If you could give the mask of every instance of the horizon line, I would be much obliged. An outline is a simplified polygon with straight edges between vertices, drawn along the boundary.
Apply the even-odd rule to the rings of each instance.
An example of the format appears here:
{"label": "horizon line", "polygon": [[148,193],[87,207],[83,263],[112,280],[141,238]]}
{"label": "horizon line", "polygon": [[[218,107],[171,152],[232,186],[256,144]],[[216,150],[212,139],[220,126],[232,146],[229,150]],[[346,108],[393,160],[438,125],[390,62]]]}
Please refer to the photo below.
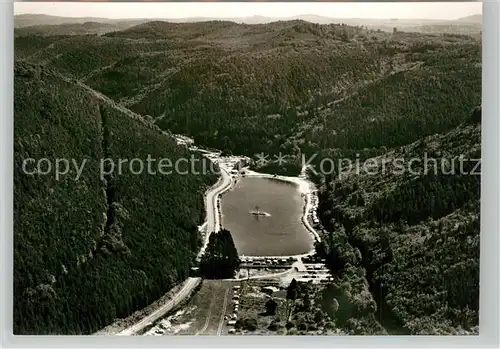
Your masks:
{"label": "horizon line", "polygon": [[239,19],[243,19],[257,17],[276,19],[285,18],[292,18],[302,16],[313,16],[331,19],[340,19],[338,20],[347,19],[374,20],[386,20],[390,21],[397,20],[412,20],[435,21],[450,21],[461,20],[459,19],[475,16],[482,16],[484,13],[477,13],[452,19],[437,19],[439,18],[431,19],[422,18],[414,17],[416,18],[393,17],[382,18],[370,17],[333,17],[306,13],[283,17],[263,15],[252,15],[243,17],[239,16],[231,17],[226,16],[222,17],[210,16],[205,17],[201,16],[185,17],[129,17],[117,18],[93,16],[65,16],[53,15],[45,13],[19,13],[14,15],[13,17],[27,15],[39,15],[60,18],[76,19],[89,18],[112,20],[141,20],[145,19],[158,20],[166,20],[173,19],[177,20],[188,19],[209,19],[216,20]]}

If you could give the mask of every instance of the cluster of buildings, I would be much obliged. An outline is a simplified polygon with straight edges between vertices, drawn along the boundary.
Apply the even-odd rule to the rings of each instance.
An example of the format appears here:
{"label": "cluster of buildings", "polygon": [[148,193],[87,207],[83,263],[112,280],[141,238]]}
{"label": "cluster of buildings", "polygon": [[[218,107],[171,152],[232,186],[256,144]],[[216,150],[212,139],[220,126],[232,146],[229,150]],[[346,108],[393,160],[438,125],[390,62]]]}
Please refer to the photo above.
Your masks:
{"label": "cluster of buildings", "polygon": [[293,263],[297,261],[297,257],[260,257],[256,256],[254,257],[250,257],[242,256],[240,258],[241,264],[241,268],[263,269],[272,268],[281,268],[286,269],[290,268]]}
{"label": "cluster of buildings", "polygon": [[311,218],[315,228],[320,225],[320,222],[317,215],[317,210],[319,202],[319,199],[317,195],[317,190],[314,190],[311,196]]}
{"label": "cluster of buildings", "polygon": [[304,264],[305,268],[296,279],[299,282],[326,283],[332,282],[333,278],[331,272],[325,264],[325,260],[316,256],[313,255],[309,256],[302,257],[302,263]]}
{"label": "cluster of buildings", "polygon": [[180,315],[182,315],[183,311],[181,310],[176,313],[168,317],[163,319],[156,324],[156,325],[151,328],[143,335],[148,336],[161,336],[167,334],[167,330],[171,328],[172,327],[172,323],[177,320]]}

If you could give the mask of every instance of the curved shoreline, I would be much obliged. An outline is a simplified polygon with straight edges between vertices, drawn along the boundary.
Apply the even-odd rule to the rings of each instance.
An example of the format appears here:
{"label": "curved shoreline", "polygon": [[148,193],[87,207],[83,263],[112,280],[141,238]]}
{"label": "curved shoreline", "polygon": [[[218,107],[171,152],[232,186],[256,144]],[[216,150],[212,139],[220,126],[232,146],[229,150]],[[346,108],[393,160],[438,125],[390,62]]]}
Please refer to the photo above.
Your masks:
{"label": "curved shoreline", "polygon": [[310,214],[312,214],[312,196],[315,196],[312,182],[304,178],[299,177],[281,176],[276,176],[268,174],[247,170],[245,175],[254,177],[265,178],[287,182],[296,184],[298,187],[300,193],[304,195],[305,199],[305,203],[303,209],[303,213],[301,219],[303,224],[316,241],[322,241],[319,235],[316,231],[310,224],[308,221]]}
{"label": "curved shoreline", "polygon": [[[190,296],[195,287],[203,280],[199,278],[190,277],[176,287],[182,287],[177,291],[168,297],[170,300],[161,306],[152,308],[148,315],[141,316],[140,320],[134,320],[128,326],[124,326],[117,321],[107,326],[110,330],[102,329],[93,334],[96,335],[114,335],[125,336],[136,335],[142,329],[163,316],[174,308],[179,303]],[[201,233],[205,229],[204,242],[198,254],[198,258],[203,254],[208,244],[209,238],[212,233],[218,231],[222,221],[222,211],[220,207],[220,199],[222,195],[233,188],[239,177],[233,178],[226,169],[221,168],[221,175],[213,186],[206,190],[204,197],[206,212],[206,219],[204,223],[197,228]],[[314,194],[312,183],[306,179],[298,177],[277,176],[246,170],[246,172],[249,176],[274,179],[284,181],[291,182],[298,185],[300,193],[304,194],[305,200],[302,217],[302,222],[306,228],[316,241],[321,241],[319,235],[310,224],[308,220],[312,208],[311,199]],[[289,258],[291,257],[300,258],[314,254],[315,250],[313,245],[311,250],[307,253],[287,256],[243,256],[250,259],[271,258]],[[250,278],[266,278],[270,275],[264,275]],[[226,281],[238,281],[243,279],[229,279]],[[280,274],[284,275],[290,272],[290,269]],[[116,329],[111,329],[111,325],[117,327]],[[132,318],[133,314],[126,318],[128,319]],[[271,277],[279,276],[273,274]]]}
{"label": "curved shoreline", "polygon": [[216,183],[211,188],[207,190],[204,196],[206,215],[206,220],[199,228],[200,232],[206,231],[203,237],[203,244],[198,253],[197,258],[199,260],[205,251],[207,247],[209,240],[211,234],[218,231],[220,227],[221,218],[220,214],[219,203],[220,195],[232,187],[232,179],[227,170],[221,169],[221,175]]}
{"label": "curved shoreline", "polygon": [[[221,228],[223,215],[220,203],[221,196],[228,191],[233,189],[234,186],[241,177],[239,176],[233,176],[230,174],[231,170],[220,166],[226,161],[221,161],[224,157],[220,157],[221,153],[207,150],[203,150],[204,156],[219,165],[221,171],[221,175],[215,185],[205,193],[205,202],[207,218],[205,222],[198,228],[201,233],[205,229],[204,242],[198,254],[198,260],[205,250],[209,240],[211,233],[216,232]],[[303,166],[300,175],[296,177],[271,175],[266,173],[261,173],[245,168],[245,176],[273,179],[296,184],[300,193],[304,196],[305,202],[303,207],[301,221],[303,225],[312,237],[315,242],[321,242],[321,238],[318,233],[312,226],[308,220],[311,215],[315,217],[315,213],[312,202],[313,197],[318,200],[313,183],[307,179],[306,174],[307,166]],[[315,252],[314,241],[310,251],[306,253],[289,256],[244,256],[247,257],[301,257],[311,255]],[[215,202],[211,211],[208,204],[210,195],[214,195],[213,201]],[[230,156],[229,158],[240,160],[249,159],[241,156]],[[227,180],[226,185],[217,187],[221,180],[223,181]],[[213,226],[211,226],[209,219],[213,213],[214,221]],[[202,151],[202,148],[196,147],[191,150],[198,151]]]}
{"label": "curved shoreline", "polygon": [[[304,196],[305,200],[302,211],[301,222],[312,237],[315,242],[320,242],[321,240],[319,235],[309,222],[308,219],[312,212],[312,196],[314,195],[313,184],[308,180],[300,177],[280,176],[276,176],[269,174],[256,172],[251,170],[245,169],[245,176],[248,177],[263,178],[276,180],[296,184],[300,193]],[[278,258],[301,257],[309,256],[315,253],[314,241],[310,249],[307,253],[286,256],[254,255],[251,256],[239,255],[250,258]],[[222,195],[233,188],[231,184],[228,188],[219,194],[219,200]],[[217,206],[218,213],[222,220],[222,210],[220,206]],[[236,182],[238,181],[240,177],[236,177]]]}

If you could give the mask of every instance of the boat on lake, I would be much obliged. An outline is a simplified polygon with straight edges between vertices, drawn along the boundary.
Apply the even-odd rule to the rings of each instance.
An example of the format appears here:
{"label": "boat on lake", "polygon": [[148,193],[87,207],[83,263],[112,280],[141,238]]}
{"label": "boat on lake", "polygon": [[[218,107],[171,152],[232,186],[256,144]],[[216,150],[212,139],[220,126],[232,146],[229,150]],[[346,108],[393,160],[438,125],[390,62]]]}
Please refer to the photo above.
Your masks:
{"label": "boat on lake", "polygon": [[255,207],[254,211],[249,212],[253,215],[258,216],[270,216],[269,214],[263,211],[260,211],[259,206],[255,206]]}

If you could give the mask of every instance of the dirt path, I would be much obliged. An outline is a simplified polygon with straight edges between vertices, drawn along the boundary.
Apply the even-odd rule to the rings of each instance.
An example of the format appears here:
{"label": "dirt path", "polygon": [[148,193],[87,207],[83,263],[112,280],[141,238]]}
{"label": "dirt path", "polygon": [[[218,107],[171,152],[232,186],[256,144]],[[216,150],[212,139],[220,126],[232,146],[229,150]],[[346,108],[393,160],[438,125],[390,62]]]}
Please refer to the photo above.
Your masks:
{"label": "dirt path", "polygon": [[208,312],[207,313],[206,320],[204,325],[195,335],[197,336],[201,334],[203,334],[203,332],[205,332],[209,325],[212,312],[215,301],[215,294],[214,294],[211,301]]}
{"label": "dirt path", "polygon": [[224,323],[224,319],[227,308],[228,298],[229,292],[231,289],[232,288],[228,288],[226,291],[224,299],[224,302],[221,315],[218,327],[217,334],[219,336],[221,335]]}

